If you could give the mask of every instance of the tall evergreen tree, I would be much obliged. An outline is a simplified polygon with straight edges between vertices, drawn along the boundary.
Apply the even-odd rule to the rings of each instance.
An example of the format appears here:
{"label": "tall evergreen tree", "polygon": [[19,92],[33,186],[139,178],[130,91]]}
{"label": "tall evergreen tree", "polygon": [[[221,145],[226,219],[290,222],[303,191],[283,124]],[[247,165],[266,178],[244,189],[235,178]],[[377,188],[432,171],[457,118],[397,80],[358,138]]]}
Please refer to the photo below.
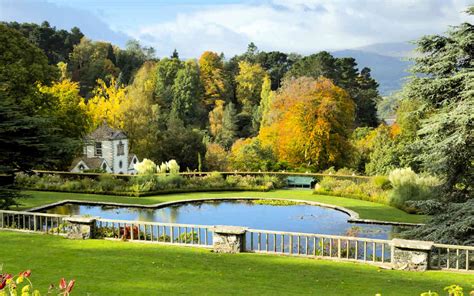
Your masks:
{"label": "tall evergreen tree", "polygon": [[[0,24],[0,84],[0,174],[12,174],[19,171],[27,171],[37,167],[60,167],[63,161],[68,160],[75,151],[77,139],[72,139],[58,124],[56,105],[49,100],[49,96],[39,91],[36,84],[39,82],[44,85],[48,85],[59,76],[59,71],[55,67],[48,65],[48,60],[44,53],[30,42],[17,31],[4,25]],[[0,208],[10,206],[13,202],[12,197],[16,194],[4,186],[0,186]]]}
{"label": "tall evergreen tree", "polygon": [[232,102],[230,102],[225,106],[222,121],[222,129],[220,133],[216,138],[217,142],[227,149],[231,147],[236,138],[238,130],[237,119],[236,120],[237,111]]}

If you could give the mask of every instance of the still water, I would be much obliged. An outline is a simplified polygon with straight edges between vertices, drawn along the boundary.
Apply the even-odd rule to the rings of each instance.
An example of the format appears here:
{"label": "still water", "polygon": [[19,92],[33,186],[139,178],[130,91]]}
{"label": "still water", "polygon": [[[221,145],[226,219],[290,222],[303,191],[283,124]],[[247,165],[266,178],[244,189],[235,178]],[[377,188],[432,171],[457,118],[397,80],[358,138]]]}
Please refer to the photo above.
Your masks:
{"label": "still water", "polygon": [[359,224],[347,222],[348,215],[337,210],[317,206],[302,204],[279,206],[273,205],[257,204],[251,201],[240,200],[236,201],[215,201],[193,202],[154,209],[77,204],[70,203],[43,210],[47,213],[69,215],[88,215],[111,219],[158,222],[190,224],[209,225],[224,225],[245,226],[255,229],[325,234],[340,235],[355,235],[361,237],[385,239],[390,239],[401,231],[398,227],[387,225]]}

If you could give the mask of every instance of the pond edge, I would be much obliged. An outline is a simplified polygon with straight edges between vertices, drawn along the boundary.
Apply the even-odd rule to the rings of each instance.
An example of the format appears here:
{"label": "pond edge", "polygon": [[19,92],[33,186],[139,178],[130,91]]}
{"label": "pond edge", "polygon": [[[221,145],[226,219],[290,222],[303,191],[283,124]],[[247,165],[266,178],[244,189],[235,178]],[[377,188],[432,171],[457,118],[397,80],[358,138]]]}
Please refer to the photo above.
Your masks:
{"label": "pond edge", "polygon": [[123,207],[128,207],[152,209],[157,209],[185,203],[197,202],[234,200],[270,200],[293,201],[298,203],[323,207],[337,210],[346,214],[349,215],[348,222],[351,223],[374,224],[382,225],[405,226],[421,226],[425,224],[419,223],[399,222],[368,219],[361,219],[358,213],[345,207],[312,201],[294,199],[274,198],[243,197],[242,197],[224,197],[220,198],[207,198],[187,199],[160,203],[148,205],[134,204],[129,204],[110,202],[104,202],[81,200],[65,200],[29,209],[28,212],[37,212],[68,203],[91,205],[99,205]]}

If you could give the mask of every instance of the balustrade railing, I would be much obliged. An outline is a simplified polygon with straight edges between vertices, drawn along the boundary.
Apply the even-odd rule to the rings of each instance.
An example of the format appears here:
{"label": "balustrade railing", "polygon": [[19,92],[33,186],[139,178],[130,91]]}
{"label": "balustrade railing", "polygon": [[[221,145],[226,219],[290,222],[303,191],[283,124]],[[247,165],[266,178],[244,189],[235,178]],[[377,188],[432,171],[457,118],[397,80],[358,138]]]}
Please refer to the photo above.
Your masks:
{"label": "balustrade railing", "polygon": [[68,223],[62,219],[67,216],[60,215],[40,213],[28,212],[10,211],[2,210],[0,213],[0,229],[5,229],[25,231],[40,232],[52,234],[59,234],[57,235],[65,234],[67,231]]}
{"label": "balustrade railing", "polygon": [[434,244],[431,253],[431,262],[430,266],[434,269],[451,270],[457,270],[474,271],[474,246],[464,246],[454,245],[438,244]]}
{"label": "balustrade railing", "polygon": [[384,264],[391,262],[391,249],[389,240],[385,240],[364,238],[303,233],[272,231],[248,229],[246,236],[246,247],[248,251],[264,253],[272,253],[297,256],[303,256],[320,257],[352,261],[362,261],[367,263]]}
{"label": "balustrade railing", "polygon": [[[375,239],[355,237],[289,232],[246,229],[243,251],[251,252],[296,256],[317,257],[382,265],[392,265],[394,243],[390,240]],[[145,242],[192,246],[209,248],[213,247],[214,226],[151,222],[92,218],[93,230],[92,238],[106,238]],[[0,229],[45,233],[59,235],[65,235],[70,231],[78,230],[74,226],[70,216],[30,212],[0,210]],[[474,272],[474,246],[466,246],[439,244],[435,243],[429,252],[429,269],[435,269]]]}
{"label": "balustrade railing", "polygon": [[96,219],[96,235],[100,237],[107,238],[124,239],[134,241],[176,244],[183,245],[189,245],[203,247],[212,247],[213,242],[211,226],[184,224],[161,223],[155,222],[131,221],[107,219]]}

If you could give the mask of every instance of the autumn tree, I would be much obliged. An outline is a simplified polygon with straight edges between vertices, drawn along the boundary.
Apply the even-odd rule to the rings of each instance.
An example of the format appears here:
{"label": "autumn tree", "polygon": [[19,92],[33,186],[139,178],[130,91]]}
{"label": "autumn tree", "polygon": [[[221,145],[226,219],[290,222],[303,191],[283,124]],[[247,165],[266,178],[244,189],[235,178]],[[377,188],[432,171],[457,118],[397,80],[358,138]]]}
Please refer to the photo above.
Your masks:
{"label": "autumn tree", "polygon": [[239,63],[239,73],[235,78],[237,83],[236,96],[238,101],[241,105],[244,112],[251,113],[254,111],[254,107],[258,105],[260,101],[260,97],[262,89],[262,85],[265,77],[266,77],[266,73],[263,69],[259,64],[253,64],[243,61]]}
{"label": "autumn tree", "polygon": [[323,51],[318,53],[303,57],[295,62],[286,74],[287,78],[296,78],[306,76],[317,78],[322,76],[332,80],[334,84],[344,89],[355,103],[355,122],[357,126],[365,126],[376,127],[378,124],[376,105],[380,98],[377,88],[378,84],[371,76],[370,69],[364,68],[359,72],[355,58],[335,58],[329,52]]}
{"label": "autumn tree", "polygon": [[227,170],[228,162],[228,153],[225,149],[225,148],[220,145],[216,143],[209,143],[206,147],[205,161],[207,169],[207,170],[212,171],[225,171]]}
{"label": "autumn tree", "polygon": [[224,106],[225,102],[221,100],[217,100],[215,103],[215,106],[211,112],[209,112],[209,129],[210,133],[214,138],[218,136],[222,131],[223,125],[224,110]]}
{"label": "autumn tree", "polygon": [[229,91],[224,70],[223,62],[221,58],[217,53],[206,51],[201,56],[199,59],[199,64],[201,81],[204,87],[203,104],[206,106],[207,110],[213,110],[216,100],[221,100],[226,101]]}
{"label": "autumn tree", "polygon": [[271,121],[267,127],[262,127],[259,136],[263,144],[273,147],[279,160],[287,162],[295,167],[303,165],[319,170],[332,166],[341,167],[347,163],[351,147],[348,139],[353,128],[355,107],[347,92],[333,84],[329,79],[321,78],[317,79],[305,77],[288,80],[284,82],[283,86],[277,94],[271,107],[270,113]]}
{"label": "autumn tree", "polygon": [[100,78],[97,82],[97,86],[94,90],[94,95],[87,103],[87,111],[92,121],[92,126],[98,126],[105,120],[111,126],[117,128],[123,128],[123,123],[122,106],[125,100],[126,90],[122,85],[117,85],[116,79],[112,78],[108,84]]}
{"label": "autumn tree", "polygon": [[267,75],[263,81],[262,88],[260,96],[260,103],[258,107],[256,116],[255,116],[253,125],[255,130],[259,130],[261,126],[267,126],[270,120],[269,116],[271,104],[272,104],[275,94],[275,92],[271,90],[271,80]]}
{"label": "autumn tree", "polygon": [[40,92],[46,95],[51,103],[51,104],[55,105],[55,115],[61,128],[69,133],[71,137],[78,138],[82,138],[87,132],[91,124],[84,100],[79,93],[79,87],[78,83],[70,81],[69,79],[65,79],[58,82],[54,82],[51,86],[45,85],[40,85],[39,88]]}
{"label": "autumn tree", "polygon": [[121,111],[123,115],[123,127],[129,137],[130,143],[130,148],[138,155],[142,158],[149,158],[153,159],[153,152],[156,148],[157,143],[159,143],[162,132],[166,127],[166,118],[156,100],[155,95],[156,80],[155,78],[157,64],[154,62],[149,61],[144,63],[142,67],[137,72],[134,77],[133,82],[127,88],[124,101],[122,105]]}

